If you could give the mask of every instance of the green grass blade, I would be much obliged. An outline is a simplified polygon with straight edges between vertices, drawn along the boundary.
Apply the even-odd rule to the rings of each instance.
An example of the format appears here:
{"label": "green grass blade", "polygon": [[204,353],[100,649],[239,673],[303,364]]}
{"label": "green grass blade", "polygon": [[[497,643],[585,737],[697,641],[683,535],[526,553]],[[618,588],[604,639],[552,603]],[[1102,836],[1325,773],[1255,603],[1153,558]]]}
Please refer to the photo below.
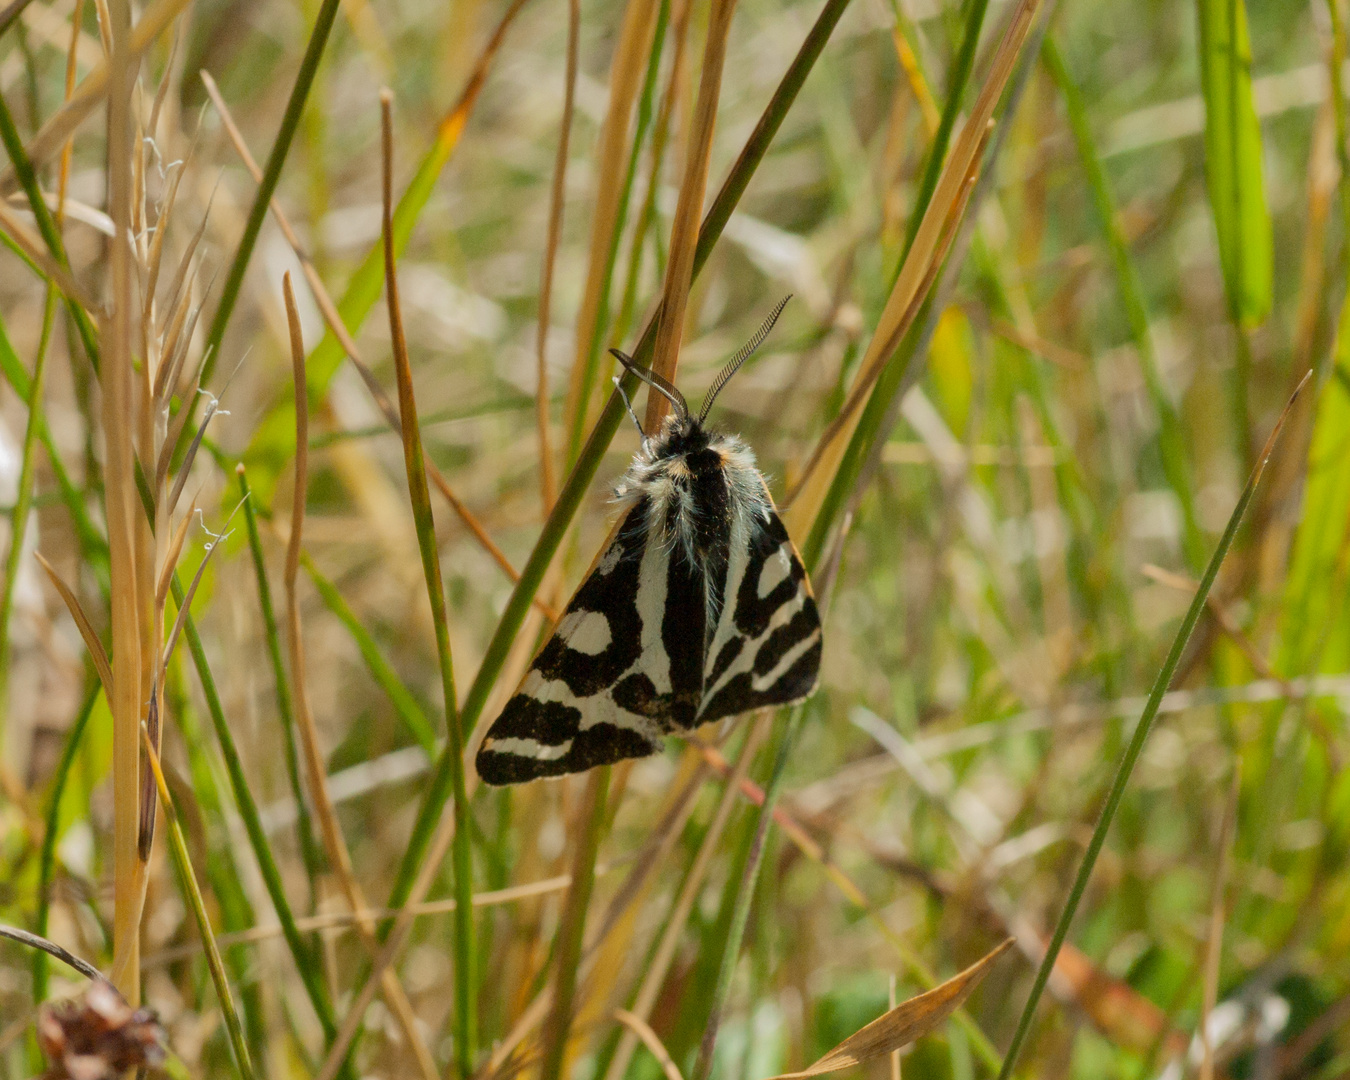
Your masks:
{"label": "green grass blade", "polygon": [[1273,295],[1273,231],[1264,191],[1261,132],[1252,94],[1251,51],[1244,0],[1197,0],[1198,42],[1202,90],[1205,106],[1205,142],[1206,174],[1226,292],[1236,322],[1247,328],[1263,322],[1271,310]]}
{"label": "green grass blade", "polygon": [[[203,830],[210,830],[207,820],[214,824],[214,832],[203,831],[203,840],[217,855],[206,860],[205,875],[210,889],[219,904],[221,930],[228,934],[249,930],[257,924],[254,908],[246,893],[238,859],[245,856],[230,844],[230,826],[221,792],[229,782],[219,775],[218,760],[211,754],[194,709],[185,691],[181,656],[175,655],[166,673],[165,698],[178,729],[186,753],[191,795],[202,816]],[[234,944],[224,949],[224,956],[238,990],[251,1053],[255,1062],[269,1061],[267,1019],[258,971],[245,944]]]}
{"label": "green grass blade", "polygon": [[1104,239],[1111,254],[1116,280],[1147,390],[1159,420],[1159,449],[1164,475],[1180,504],[1183,527],[1182,543],[1190,564],[1197,569],[1204,564],[1204,541],[1196,518],[1195,499],[1191,481],[1190,454],[1183,426],[1161,376],[1141,286],[1087,118],[1085,104],[1052,37],[1047,35],[1042,45],[1042,58],[1064,102],[1067,116]]}
{"label": "green grass blade", "polygon": [[737,890],[707,1021],[693,1074],[693,1080],[707,1080],[711,1072],[721,1018],[730,990],[767,842],[769,828],[781,789],[781,781],[806,710],[801,704],[787,710],[786,725],[778,740],[772,772],[764,789],[764,799],[757,816],[743,875],[727,887]]}
{"label": "green grass blade", "polygon": [[316,838],[300,774],[299,757],[296,742],[296,724],[289,680],[283,658],[282,649],[252,496],[242,463],[236,468],[245,517],[250,553],[253,562],[265,637],[272,669],[277,706],[282,729],[287,771],[297,809],[297,830],[302,854],[310,881],[311,897],[316,897],[316,880],[325,865],[325,856]]}
{"label": "green grass blade", "polygon": [[160,768],[159,760],[147,730],[142,723],[142,739],[168,824],[168,846],[184,896],[188,900],[202,940],[210,972],[240,1075],[246,1080],[253,1080],[254,1072],[242,1026],[233,1000],[223,962],[191,863],[184,837],[172,799]]}
{"label": "green grass blade", "polygon": [[[274,142],[237,248],[226,277],[204,348],[205,359],[200,380],[201,385],[206,386],[218,361],[225,331],[233,312],[248,264],[277,185],[328,40],[339,6],[339,0],[323,0]],[[185,432],[195,427],[189,423],[184,426]]]}
{"label": "green grass blade", "polygon": [[1341,312],[1332,368],[1317,390],[1305,469],[1305,483],[1300,522],[1294,538],[1284,585],[1276,669],[1290,675],[1344,669],[1344,658],[1350,654],[1350,628],[1344,615],[1343,591],[1332,586],[1343,581],[1347,524],[1350,520],[1350,470],[1345,467],[1350,446],[1350,290]]}
{"label": "green grass blade", "polygon": [[[612,393],[555,503],[498,623],[477,674],[466,695],[460,718],[466,741],[479,720],[508,653],[548,567],[576,513],[624,413],[618,393]],[[850,0],[828,0],[788,69],[704,219],[694,257],[693,274],[697,276],[792,105],[806,78]],[[447,746],[428,785],[387,906],[398,907],[406,900],[448,794],[451,765]],[[654,346],[656,319],[651,320],[633,354],[639,365],[648,364]],[[626,374],[623,381],[625,391],[631,393],[638,383],[633,376]]]}
{"label": "green grass blade", "polygon": [[[102,686],[95,677],[91,682],[91,688],[67,736],[54,776],[47,811],[39,864],[39,875],[34,932],[43,937],[47,936],[53,878],[62,799],[68,779]],[[46,953],[40,950],[34,954],[32,969],[32,993],[34,1004],[40,1004],[47,999],[49,967]]]}
{"label": "green grass blade", "polygon": [[[62,459],[56,450],[44,412],[38,414],[38,436],[44,447],[57,484],[61,499],[71,517],[83,557],[94,570],[106,593],[108,561],[106,542],[93,523],[80,493],[71,480]],[[5,330],[3,319],[0,317],[0,373],[23,402],[31,407],[32,391],[30,376],[12,347]]]}
{"label": "green grass blade", "polygon": [[1199,586],[1175,636],[1166,658],[1153,683],[1139,721],[1121,759],[1062,912],[1038,970],[1011,1044],[1000,1069],[998,1080],[1010,1080],[1019,1054],[1030,1028],[1038,1002],[1046,986],[1090,878],[1131,775],[1146,742],[1160,705],[1181,659],[1182,653],[1203,611],[1217,575],[1238,531],[1285,420],[1298,394],[1297,389],[1272,432],[1229,518],[1223,533],[1207,565]]}
{"label": "green grass blade", "polygon": [[10,636],[9,629],[15,589],[18,579],[29,515],[33,499],[37,433],[42,425],[46,362],[56,308],[57,292],[54,285],[48,284],[40,335],[28,400],[28,414],[22,446],[16,500],[10,516],[10,545],[5,559],[4,580],[0,588],[0,739],[7,726],[8,714],[10,659]]}
{"label": "green grass blade", "polygon": [[350,632],[372,677],[389,698],[397,715],[409,732],[433,760],[437,751],[437,739],[433,724],[420,704],[385,657],[373,637],[348,605],[339,590],[317,567],[308,553],[302,552],[301,561],[325,604]]}

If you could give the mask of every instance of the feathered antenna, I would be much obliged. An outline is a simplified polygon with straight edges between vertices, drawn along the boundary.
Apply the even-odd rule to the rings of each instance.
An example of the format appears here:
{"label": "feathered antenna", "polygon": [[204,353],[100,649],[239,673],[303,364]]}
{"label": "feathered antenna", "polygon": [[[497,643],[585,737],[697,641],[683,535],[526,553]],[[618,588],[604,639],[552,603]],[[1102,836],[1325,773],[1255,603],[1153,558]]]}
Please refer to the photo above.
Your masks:
{"label": "feathered antenna", "polygon": [[688,406],[681,392],[666,379],[650,369],[637,366],[631,357],[617,349],[610,348],[610,352],[626,369],[670,401],[681,424],[687,422],[690,416]]}
{"label": "feathered antenna", "polygon": [[749,341],[731,358],[718,375],[707,393],[698,419],[700,424],[704,422],[714,401],[727,382],[765,340],[793,295],[789,294],[781,300]]}

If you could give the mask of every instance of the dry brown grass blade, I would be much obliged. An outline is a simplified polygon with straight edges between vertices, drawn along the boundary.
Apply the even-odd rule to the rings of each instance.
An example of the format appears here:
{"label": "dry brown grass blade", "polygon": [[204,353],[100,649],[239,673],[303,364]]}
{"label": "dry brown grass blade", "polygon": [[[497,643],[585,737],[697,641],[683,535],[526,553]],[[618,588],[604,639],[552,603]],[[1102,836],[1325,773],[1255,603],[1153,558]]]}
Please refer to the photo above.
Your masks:
{"label": "dry brown grass blade", "polygon": [[[168,291],[165,308],[169,315],[169,329],[163,339],[161,367],[155,374],[153,390],[157,402],[162,400],[173,390],[200,311],[200,302],[194,310],[190,302],[199,264],[194,269],[194,258],[210,217],[209,206],[181,257]],[[150,297],[147,301],[147,308],[154,298]]]}
{"label": "dry brown grass blade", "polygon": [[972,109],[947,158],[933,194],[859,368],[859,373],[837,418],[823,434],[792,495],[784,517],[790,532],[803,534],[811,527],[862,413],[867,396],[913,320],[938,269],[944,249],[954,235],[980,161],[994,111],[1033,22],[1040,0],[1018,0]]}
{"label": "dry brown grass blade", "polygon": [[151,106],[149,120],[146,127],[146,134],[151,141],[155,140],[162,108],[167,97],[167,93],[173,79],[182,43],[182,23],[175,23],[168,56],[164,65],[164,75],[160,80]]}
{"label": "dry brown grass blade", "polygon": [[[289,647],[296,722],[299,729],[313,807],[328,860],[368,946],[374,953],[375,928],[370,909],[355,878],[352,860],[337,818],[337,811],[328,788],[326,769],[309,700],[297,586],[303,531],[308,465],[308,397],[306,388],[303,338],[289,273],[283,275],[283,290],[289,331],[295,392],[296,428],[295,487],[285,569]],[[376,981],[408,1041],[424,1080],[440,1080],[435,1064],[416,1024],[415,1014],[394,972],[386,967]]]}
{"label": "dry brown grass blade", "polygon": [[[147,276],[143,291],[142,324],[149,328],[153,323],[156,292],[165,238],[168,232],[167,225],[171,217],[180,184],[186,169],[186,161],[174,163],[169,168],[170,175],[167,188],[160,202],[153,236],[147,254]],[[167,79],[161,85],[167,85]]]}
{"label": "dry brown grass blade", "polygon": [[678,1068],[657,1035],[643,1019],[624,1009],[615,1009],[614,1016],[639,1038],[660,1065],[667,1080],[683,1080]]}
{"label": "dry brown grass blade", "polygon": [[[196,305],[191,304],[200,267],[200,262],[189,275],[187,290],[172,300],[168,331],[161,337],[160,366],[156,372],[152,393],[156,409],[162,411],[168,407],[170,398],[178,384],[203,305],[200,299]],[[180,430],[185,420],[177,421]]]}
{"label": "dry brown grass blade", "polygon": [[[61,150],[62,146],[80,124],[107,96],[113,63],[111,57],[88,74],[68,100],[42,127],[26,147],[28,156],[35,169],[39,169]],[[143,53],[187,6],[188,0],[155,0],[127,36],[125,52],[127,64],[135,64]],[[0,193],[7,195],[16,189],[17,181],[10,165],[0,171]],[[100,25],[106,25],[106,19],[100,18]]]}
{"label": "dry brown grass blade", "polygon": [[[112,314],[101,320],[102,370],[102,423],[105,441],[105,513],[110,559],[111,640],[115,643],[112,659],[113,801],[114,954],[111,980],[130,1004],[140,1002],[139,939],[145,868],[138,855],[140,826],[141,710],[148,698],[147,669],[142,653],[148,628],[144,622],[154,584],[139,535],[142,516],[134,476],[136,418],[133,349],[133,238],[131,229],[133,102],[138,51],[131,28],[129,0],[115,0],[106,7],[111,56],[102,69],[108,101],[108,206],[115,232],[109,253]],[[29,152],[35,168],[60,149],[70,131],[62,128],[46,156]],[[90,96],[78,91],[57,116],[65,115]]]}
{"label": "dry brown grass blade", "polygon": [[156,607],[162,609],[166,602],[171,583],[189,527],[195,513],[196,505],[194,500],[182,518],[169,543],[156,587],[155,598]]}
{"label": "dry brown grass blade", "polygon": [[105,693],[111,702],[113,682],[112,668],[102,643],[74,593],[63,581],[52,566],[40,552],[33,552],[36,558],[47,574],[51,582],[58,592],[75,622],[97,671]]}
{"label": "dry brown grass blade", "polygon": [[568,0],[568,31],[564,98],[551,192],[547,243],[542,265],[538,306],[536,350],[537,354],[536,420],[539,442],[541,498],[543,512],[546,517],[556,500],[557,485],[550,433],[549,398],[547,367],[547,340],[550,322],[553,277],[563,218],[566,173],[574,108],[575,86],[579,60],[580,0]]}
{"label": "dry brown grass blade", "polygon": [[[218,400],[211,396],[198,428],[185,454],[164,507],[165,514],[172,514],[190,473],[191,467],[210,421],[218,410],[219,404]],[[166,465],[163,452],[160,459],[160,465]],[[166,479],[156,472],[159,479]],[[170,445],[166,442],[165,450]]]}
{"label": "dry brown grass blade", "polygon": [[[964,211],[977,179],[983,149],[992,131],[992,120],[982,133],[970,162],[970,171],[962,180],[941,224],[941,229],[924,265],[916,271],[917,280],[905,282],[904,266],[891,299],[895,300],[903,283],[906,302],[893,323],[887,320],[888,305],[864,359],[875,358],[876,362],[860,371],[840,412],[822,434],[797,484],[788,496],[784,518],[791,528],[810,528],[862,414],[865,403],[883,368],[912,326],[940,272],[948,251],[957,234]],[[908,258],[905,267],[912,265]]]}
{"label": "dry brown grass blade", "polygon": [[964,1001],[988,972],[994,962],[1012,946],[1014,940],[1008,939],[983,958],[962,972],[931,990],[906,1001],[850,1036],[804,1071],[781,1074],[772,1080],[793,1080],[827,1074],[867,1062],[902,1047],[931,1032],[944,1022]]}
{"label": "dry brown grass blade", "polygon": [[[401,423],[393,403],[361,355],[308,253],[300,241],[278,200],[274,197],[269,204],[272,215],[300,263],[302,272],[327,326],[353,364],[384,419],[396,433],[401,430]],[[460,499],[429,455],[423,455],[428,477],[463,523],[493,560],[513,582],[519,582],[519,574],[476,517]],[[232,145],[255,182],[261,182],[263,172],[249,150],[212,76],[204,70],[199,73]],[[517,4],[503,21],[480,61],[473,80],[447,123],[462,111],[466,114],[476,96],[469,93],[485,74],[487,65],[514,12],[524,0],[517,0]],[[560,613],[537,596],[534,605],[555,623]]]}
{"label": "dry brown grass blade", "polygon": [[628,0],[610,68],[609,105],[602,128],[595,163],[597,186],[592,214],[587,277],[575,326],[574,360],[565,408],[566,422],[578,431],[590,424],[591,401],[583,401],[585,368],[602,305],[606,263],[617,223],[627,157],[630,121],[641,87],[642,75],[656,21],[658,6],[653,0]]}
{"label": "dry brown grass blade", "polygon": [[[674,385],[676,378],[681,341],[704,202],[727,43],[735,0],[711,0],[711,9],[692,128],[686,146],[685,168],[672,227],[668,260],[651,369]],[[648,392],[645,429],[649,434],[658,430],[670,406],[663,394]]]}
{"label": "dry brown grass blade", "polygon": [[[181,436],[188,420],[192,418],[192,410],[188,408],[180,408],[176,416],[172,417],[167,426],[165,437],[161,445],[160,455],[156,465],[156,490],[163,491],[172,462],[174,448],[180,445]],[[199,372],[183,397],[184,402],[194,399],[199,392]]]}

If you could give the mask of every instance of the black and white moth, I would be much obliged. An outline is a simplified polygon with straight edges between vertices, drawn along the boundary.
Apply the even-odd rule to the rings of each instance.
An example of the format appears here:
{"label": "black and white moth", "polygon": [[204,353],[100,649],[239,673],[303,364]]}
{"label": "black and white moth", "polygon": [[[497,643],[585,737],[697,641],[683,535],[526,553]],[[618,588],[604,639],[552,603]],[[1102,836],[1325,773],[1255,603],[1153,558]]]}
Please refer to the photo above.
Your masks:
{"label": "black and white moth", "polygon": [[790,703],[808,696],[817,684],[822,642],[819,613],[802,560],[784,528],[750,448],[735,436],[708,430],[703,424],[718,393],[769,332],[787,300],[782,301],[752,339],[721,370],[696,418],[675,386],[613,349],[620,363],[671,402],[672,410],[658,433],[648,438],[629,406],[642,438],[641,449],[614,489],[621,513],[607,542],[517,690],[489,730],[475,760],[480,777],[489,784],[504,785],[575,772],[659,751],[663,736],[764,706]]}

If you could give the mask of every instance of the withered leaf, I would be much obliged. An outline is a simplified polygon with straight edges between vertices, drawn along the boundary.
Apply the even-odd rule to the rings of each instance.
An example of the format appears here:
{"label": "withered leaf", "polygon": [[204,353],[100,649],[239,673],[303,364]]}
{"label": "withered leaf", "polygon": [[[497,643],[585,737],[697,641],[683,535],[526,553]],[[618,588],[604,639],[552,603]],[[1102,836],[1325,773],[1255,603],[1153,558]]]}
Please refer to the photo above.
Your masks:
{"label": "withered leaf", "polygon": [[782,1074],[772,1080],[791,1080],[822,1075],[858,1065],[898,1049],[933,1031],[959,1007],[987,973],[993,964],[1014,943],[1011,937],[973,965],[933,989],[904,1002],[861,1029],[832,1049],[806,1070]]}

